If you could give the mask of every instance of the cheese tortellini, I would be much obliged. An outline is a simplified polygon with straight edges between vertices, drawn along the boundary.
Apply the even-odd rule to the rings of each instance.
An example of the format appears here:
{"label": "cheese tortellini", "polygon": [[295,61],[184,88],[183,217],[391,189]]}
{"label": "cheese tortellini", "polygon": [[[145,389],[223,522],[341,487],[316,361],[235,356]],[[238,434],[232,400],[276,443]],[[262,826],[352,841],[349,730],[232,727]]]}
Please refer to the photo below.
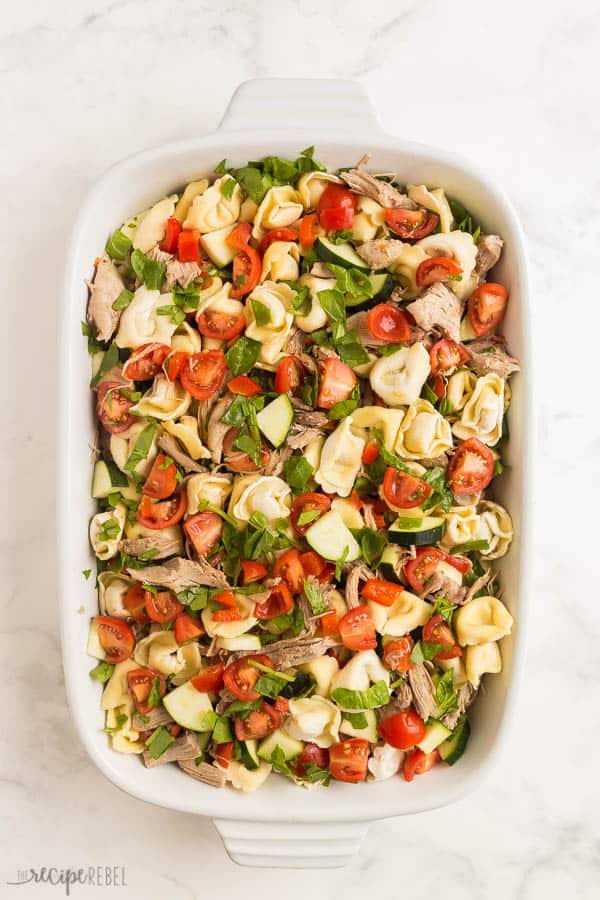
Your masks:
{"label": "cheese tortellini", "polygon": [[453,623],[459,644],[463,646],[477,645],[499,640],[512,632],[513,618],[502,602],[496,597],[489,595],[471,600],[455,612],[453,619]]}
{"label": "cheese tortellini", "polygon": [[355,691],[366,691],[370,685],[383,680],[389,687],[390,679],[390,672],[383,665],[375,650],[359,651],[348,661],[344,667],[334,674],[331,684],[331,693],[339,688],[343,688]]}
{"label": "cheese tortellini", "polygon": [[199,644],[193,640],[180,646],[178,653],[178,657],[182,665],[181,669],[172,677],[172,683],[177,686],[188,681],[202,669],[202,660]]}
{"label": "cheese tortellini", "polygon": [[402,243],[402,252],[389,267],[404,288],[404,298],[411,299],[417,296],[421,292],[421,288],[416,285],[416,272],[420,264],[429,257],[422,247],[417,243],[413,245],[406,243]]}
{"label": "cheese tortellini", "polygon": [[325,327],[328,322],[328,317],[319,300],[319,292],[335,288],[336,282],[336,278],[326,278],[320,277],[310,274],[301,275],[300,284],[307,286],[309,288],[311,303],[311,310],[305,315],[295,314],[295,324],[304,332],[309,333]]}
{"label": "cheese tortellini", "polygon": [[120,349],[133,349],[143,344],[154,342],[170,345],[172,336],[177,327],[171,320],[170,316],[157,314],[158,308],[173,305],[171,294],[162,294],[157,290],[150,290],[144,284],[135,291],[133,298],[121,315],[115,342]]}
{"label": "cheese tortellini", "polygon": [[152,386],[131,410],[141,416],[149,416],[159,420],[173,420],[185,415],[191,403],[191,396],[179,381],[170,381],[164,374],[160,374],[155,377]]}
{"label": "cheese tortellini", "polygon": [[284,280],[297,281],[299,274],[299,268],[300,254],[298,244],[292,241],[275,241],[270,244],[263,257],[260,281],[263,282],[267,280],[276,281]]}
{"label": "cheese tortellini", "polygon": [[233,476],[223,472],[210,472],[192,475],[186,482],[186,488],[188,505],[187,514],[194,515],[199,511],[202,500],[214,506],[223,509],[233,487]]}
{"label": "cheese tortellini", "polygon": [[153,632],[137,642],[134,652],[134,658],[139,666],[152,668],[166,676],[175,674],[181,671],[186,663],[172,631],[160,631]]}
{"label": "cheese tortellini", "polygon": [[421,206],[439,216],[439,226],[442,233],[450,233],[453,223],[453,215],[449,204],[443,189],[439,188],[430,190],[424,185],[407,185],[407,192],[409,197]]}
{"label": "cheese tortellini", "polygon": [[230,191],[225,183],[234,180],[228,175],[224,175],[204,192],[194,197],[183,225],[185,229],[196,229],[202,233],[212,232],[235,223],[239,215],[241,203],[241,190],[239,184],[234,181],[234,186]]}
{"label": "cheese tortellini", "polygon": [[489,446],[495,445],[501,437],[504,411],[504,380],[494,373],[490,373],[477,379],[473,392],[463,408],[460,420],[452,426],[453,433],[463,441],[474,436]]}
{"label": "cheese tortellini", "polygon": [[465,655],[465,665],[468,681],[472,684],[474,688],[478,688],[482,677],[485,673],[492,674],[499,674],[502,670],[502,661],[500,649],[497,642],[489,642],[466,647]]}
{"label": "cheese tortellini", "polygon": [[267,230],[289,226],[302,216],[304,211],[304,206],[301,194],[291,186],[284,185],[270,188],[265,195],[254,217],[253,238],[260,240]]}
{"label": "cheese tortellini", "polygon": [[282,729],[291,737],[297,740],[308,741],[316,744],[322,748],[328,748],[339,740],[339,729],[342,717],[339,709],[334,703],[319,695],[289,701],[289,715]]}
{"label": "cheese tortellini", "polygon": [[273,522],[278,519],[289,517],[291,502],[291,488],[284,480],[276,476],[259,476],[246,486],[233,507],[232,513],[235,518],[243,523],[249,521],[252,515],[257,512],[262,513],[268,521]]}
{"label": "cheese tortellini", "polygon": [[379,406],[362,406],[351,414],[352,426],[365,429],[376,429],[381,432],[385,446],[389,451],[393,451],[399,429],[404,416],[404,411],[400,409],[390,409]]}
{"label": "cheese tortellini", "polygon": [[487,540],[489,549],[480,550],[480,554],[487,559],[494,559],[502,557],[507,553],[513,537],[513,527],[510,515],[503,507],[496,503],[489,501],[482,501],[478,506],[479,522],[477,540]]}
{"label": "cheese tortellini", "polygon": [[123,707],[128,711],[132,711],[134,707],[133,699],[131,694],[128,689],[127,674],[140,666],[133,658],[129,658],[116,664],[113,672],[106,684],[102,693],[101,708],[105,711]]}
{"label": "cheese tortellini", "polygon": [[[261,343],[261,349],[259,359],[263,362],[271,365],[277,362],[285,345],[293,323],[294,315],[289,310],[296,293],[287,284],[270,281],[266,281],[256,287],[249,296],[245,308],[247,325],[246,330],[246,336]],[[256,320],[255,309],[261,309],[266,320],[264,324],[259,325]],[[254,306],[254,301],[261,306]]]}
{"label": "cheese tortellini", "polygon": [[404,752],[388,744],[384,743],[383,745],[375,747],[371,756],[368,761],[369,780],[378,781],[387,779],[397,774],[400,766],[404,758]]}
{"label": "cheese tortellini", "polygon": [[[111,435],[110,440],[110,452],[113,460],[120,470],[126,472],[125,467],[140,435],[147,426],[147,422],[141,421],[133,424],[130,428],[123,432]],[[142,478],[148,474],[157,452],[157,434],[155,433],[147,454],[135,467],[134,474]]]}
{"label": "cheese tortellini", "polygon": [[474,272],[477,254],[477,246],[469,233],[456,230],[445,234],[432,234],[420,240],[416,245],[430,257],[442,256],[451,257],[455,260],[462,270],[461,280],[450,280],[445,283],[455,294],[459,299],[464,300],[469,296],[477,285],[478,279]]}
{"label": "cheese tortellini", "polygon": [[146,253],[164,238],[167,220],[173,216],[177,196],[174,195],[161,200],[145,213],[138,223],[132,238],[133,248]]}
{"label": "cheese tortellini", "polygon": [[479,518],[475,506],[469,505],[467,506],[459,506],[451,508],[444,516],[445,520],[445,530],[441,543],[448,550],[455,546],[472,541],[478,540]]}
{"label": "cheese tortellini", "polygon": [[206,459],[210,457],[210,451],[203,444],[199,435],[198,422],[196,417],[188,415],[182,415],[178,422],[170,421],[166,421],[163,427],[170,434],[176,438],[182,443],[190,457],[195,460],[200,459]]}
{"label": "cheese tortellini", "polygon": [[125,605],[125,597],[128,591],[134,584],[134,580],[124,575],[108,571],[104,571],[98,577],[98,590],[99,608],[101,614],[121,618],[128,618],[131,614]]}
{"label": "cheese tortellini", "polygon": [[333,677],[339,670],[339,665],[337,661],[334,657],[326,656],[320,656],[308,661],[308,662],[297,666],[300,672],[311,675],[314,679],[316,683],[315,694],[327,698],[329,697]]}
{"label": "cheese tortellini", "polygon": [[[145,743],[139,739],[139,732],[132,726],[132,711],[123,706],[112,709],[106,711],[106,728],[112,732],[109,735],[111,749],[117,752],[127,754],[137,754],[142,753],[145,748]],[[123,715],[126,717],[124,723],[122,720]]]}
{"label": "cheese tortellini", "polygon": [[375,624],[376,629],[381,635],[402,636],[416,628],[425,624],[431,616],[432,607],[418,596],[404,590],[391,606],[387,607],[372,601],[368,601],[369,613]]}
{"label": "cheese tortellini", "polygon": [[450,424],[433,406],[428,400],[419,399],[407,409],[400,427],[395,446],[395,452],[400,456],[407,459],[435,459],[445,452],[452,448],[453,444]]}
{"label": "cheese tortellini", "polygon": [[117,554],[120,541],[122,537],[125,524],[127,509],[120,503],[112,509],[95,515],[90,522],[89,535],[91,544],[97,558],[101,560],[109,560]]}
{"label": "cheese tortellini", "polygon": [[365,196],[360,196],[357,201],[356,212],[352,226],[352,236],[353,240],[362,242],[372,240],[382,236],[385,229],[385,209],[373,199]]}
{"label": "cheese tortellini", "polygon": [[477,382],[477,377],[474,373],[467,369],[459,369],[449,377],[447,384],[446,397],[451,406],[451,412],[458,412],[463,409],[465,405],[473,393]]}
{"label": "cheese tortellini", "polygon": [[232,787],[244,793],[250,793],[255,791],[262,786],[267,779],[272,770],[272,766],[263,761],[261,761],[257,769],[251,770],[247,769],[243,764],[231,759],[226,770],[227,780],[231,782]]}
{"label": "cheese tortellini", "polygon": [[429,354],[421,342],[417,342],[409,347],[403,348],[388,356],[383,356],[376,361],[370,372],[369,379],[373,391],[381,397],[388,406],[397,407],[412,403],[417,400],[430,372],[430,359]]}
{"label": "cheese tortellini", "polygon": [[171,348],[172,352],[184,352],[190,354],[194,354],[200,352],[202,348],[201,334],[187,322],[184,322],[178,326],[171,339]]}
{"label": "cheese tortellini", "polygon": [[326,493],[336,493],[342,497],[348,496],[351,492],[361,466],[361,459],[365,444],[365,440],[351,431],[352,416],[344,418],[333,433],[327,437],[322,449],[319,467],[314,474],[314,478]]}
{"label": "cheese tortellini", "polygon": [[329,184],[333,183],[342,184],[341,179],[335,175],[325,172],[316,171],[316,170],[303,174],[299,179],[297,185],[297,190],[300,195],[305,209],[308,210],[316,209],[319,200],[322,194]]}

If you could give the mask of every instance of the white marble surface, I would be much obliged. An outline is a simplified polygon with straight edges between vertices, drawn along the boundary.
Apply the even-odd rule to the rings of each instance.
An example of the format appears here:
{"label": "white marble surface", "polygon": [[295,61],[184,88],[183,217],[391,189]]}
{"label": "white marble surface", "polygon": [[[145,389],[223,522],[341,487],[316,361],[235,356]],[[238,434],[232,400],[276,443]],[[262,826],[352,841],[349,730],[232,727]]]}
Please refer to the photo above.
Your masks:
{"label": "white marble surface", "polygon": [[[57,0],[53,3],[4,4],[0,25],[2,130],[0,153],[4,206],[0,246],[4,329],[1,383],[8,387],[2,430],[3,507],[0,639],[3,724],[0,735],[0,897],[61,896],[60,888],[6,886],[21,867],[121,864],[127,867],[128,891],[74,888],[74,897],[204,898],[214,892],[235,899],[258,893],[266,900],[337,896],[395,898],[408,889],[413,900],[442,895],[448,900],[589,900],[600,895],[598,786],[600,594],[595,576],[600,479],[600,440],[596,335],[600,326],[600,298],[597,281],[600,218],[598,160],[600,85],[600,16],[597,0],[484,3],[479,0],[406,0],[334,3],[330,0],[195,2],[191,0]],[[243,870],[230,863],[209,821],[146,806],[109,785],[86,757],[70,725],[60,664],[52,516],[56,434],[55,344],[63,250],[82,191],[114,160],[150,145],[214,128],[236,83],[254,75],[353,76],[368,87],[388,131],[461,150],[502,181],[521,215],[530,243],[534,301],[539,427],[535,594],[527,675],[514,740],[501,767],[478,793],[452,808],[373,826],[361,854],[348,869],[319,873]]]}

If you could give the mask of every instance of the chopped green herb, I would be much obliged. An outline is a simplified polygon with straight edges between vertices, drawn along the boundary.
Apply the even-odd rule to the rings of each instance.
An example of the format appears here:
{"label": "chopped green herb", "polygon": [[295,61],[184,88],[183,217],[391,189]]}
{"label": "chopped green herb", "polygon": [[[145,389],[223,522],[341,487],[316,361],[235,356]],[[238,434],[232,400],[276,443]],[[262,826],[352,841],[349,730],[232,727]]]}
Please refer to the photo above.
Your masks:
{"label": "chopped green herb", "polygon": [[101,661],[89,672],[89,676],[103,684],[104,684],[108,681],[114,672],[115,666],[105,661]]}
{"label": "chopped green herb", "polygon": [[107,350],[105,351],[96,375],[92,378],[91,385],[93,388],[101,381],[102,377],[106,374],[115,366],[119,363],[119,353],[117,345],[113,342],[109,346]]}
{"label": "chopped green herb", "polygon": [[300,493],[304,492],[305,488],[313,473],[314,469],[310,462],[303,456],[293,456],[284,463],[284,479],[293,490]]}
{"label": "chopped green herb", "polygon": [[318,586],[311,582],[306,578],[304,579],[303,588],[304,594],[310,605],[314,615],[317,616],[324,614],[329,610],[329,605]]}
{"label": "chopped green herb", "polygon": [[250,370],[255,364],[259,356],[261,348],[261,344],[243,335],[236,342],[226,353],[227,366],[234,376],[244,374]]}
{"label": "chopped green herb", "polygon": [[355,710],[362,710],[371,709],[382,706],[389,702],[390,697],[388,687],[385,681],[379,680],[366,690],[353,690],[345,688],[336,688],[331,693],[332,699],[340,706],[344,709]]}
{"label": "chopped green herb", "polygon": [[119,261],[124,260],[132,247],[132,243],[129,237],[118,228],[108,239],[105,246],[106,252],[111,258]]}
{"label": "chopped green herb", "polygon": [[164,726],[159,726],[147,740],[145,743],[153,759],[158,759],[175,741],[175,739]]}
{"label": "chopped green herb", "polygon": [[436,602],[434,606],[432,615],[439,614],[449,624],[451,624],[453,613],[457,607],[441,596]]}
{"label": "chopped green herb", "polygon": [[252,310],[256,324],[260,327],[268,325],[271,321],[271,312],[269,308],[266,304],[259,300],[252,298],[250,300]]}
{"label": "chopped green herb", "polygon": [[114,727],[105,727],[102,729],[104,733],[110,734],[115,733],[121,730],[128,720],[128,716],[124,713],[116,714],[116,723]]}
{"label": "chopped green herb", "polygon": [[347,721],[353,728],[358,729],[362,729],[367,728],[368,724],[367,718],[364,712],[353,713],[349,712],[343,712],[343,719]]}
{"label": "chopped green herb", "polygon": [[161,680],[159,676],[153,678],[150,692],[147,701],[147,705],[149,708],[153,708],[162,704],[161,684]]}
{"label": "chopped green herb", "polygon": [[336,560],[335,567],[335,577],[336,581],[340,581],[342,574],[343,566],[348,556],[349,552],[349,547],[350,546],[346,545],[340,557]]}
{"label": "chopped green herb", "polygon": [[353,389],[350,397],[345,400],[337,402],[327,413],[328,418],[332,420],[339,420],[351,414],[358,406],[360,402],[360,388],[358,384],[356,384]]}
{"label": "chopped green herb", "polygon": [[453,553],[465,553],[473,551],[489,550],[489,540],[474,540],[472,541],[466,542],[453,546],[450,552]]}
{"label": "chopped green herb", "polygon": [[134,295],[132,292],[124,288],[119,295],[112,305],[112,308],[117,311],[123,310],[127,308],[133,299]]}
{"label": "chopped green herb", "polygon": [[226,178],[221,182],[220,187],[220,192],[227,200],[231,200],[233,195],[236,184],[235,180],[232,178]]}
{"label": "chopped green herb", "polygon": [[133,473],[140,462],[146,459],[151,449],[157,428],[157,422],[150,422],[140,433],[135,442],[133,449],[124,466],[125,471]]}
{"label": "chopped green herb", "polygon": [[435,697],[437,708],[437,715],[441,716],[457,706],[457,698],[453,681],[453,671],[450,669],[441,676],[436,686]]}
{"label": "chopped green herb", "polygon": [[435,658],[438,653],[449,650],[448,649],[447,645],[443,644],[423,642],[424,641],[418,641],[415,645],[410,656],[410,661],[416,664],[422,664],[425,660],[429,661]]}
{"label": "chopped green herb", "polygon": [[86,580],[89,580],[91,573],[91,569],[86,569],[82,570],[82,574],[83,574]]}

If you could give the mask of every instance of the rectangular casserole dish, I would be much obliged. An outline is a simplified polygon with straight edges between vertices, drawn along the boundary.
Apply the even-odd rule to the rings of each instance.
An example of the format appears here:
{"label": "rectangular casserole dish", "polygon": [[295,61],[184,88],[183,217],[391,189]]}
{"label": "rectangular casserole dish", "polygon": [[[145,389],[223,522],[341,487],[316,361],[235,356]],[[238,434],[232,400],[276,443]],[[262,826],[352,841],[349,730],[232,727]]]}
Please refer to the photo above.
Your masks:
{"label": "rectangular casserole dish", "polygon": [[[80,738],[97,766],[114,784],[136,797],[161,806],[213,817],[231,858],[242,864],[310,867],[342,865],[354,855],[370,821],[418,812],[449,804],[475,788],[499,756],[513,715],[517,685],[523,668],[529,580],[529,510],[523,491],[531,482],[531,437],[533,433],[528,326],[528,287],[523,234],[514,211],[502,191],[473,166],[446,152],[387,135],[381,128],[362,89],[350,81],[259,79],[240,85],[218,130],[212,134],[146,151],[115,165],[96,183],[84,202],[69,245],[64,291],[60,359],[61,409],[58,491],[58,522],[64,666],[68,698]],[[101,729],[98,685],[87,675],[93,664],[85,652],[89,618],[98,611],[94,582],[83,580],[82,569],[95,566],[87,535],[88,520],[94,511],[89,489],[95,425],[89,391],[90,363],[79,322],[84,318],[87,294],[84,282],[91,274],[91,264],[115,226],[159,197],[208,172],[223,156],[233,165],[268,154],[293,157],[308,144],[316,144],[316,156],[331,169],[356,162],[366,150],[373,154],[372,169],[397,172],[401,181],[440,186],[463,203],[481,223],[484,231],[501,234],[506,244],[496,276],[508,289],[510,298],[504,329],[511,351],[520,359],[523,371],[511,382],[513,397],[509,417],[511,433],[506,460],[511,468],[499,483],[498,499],[509,508],[515,524],[515,539],[508,556],[499,562],[504,598],[516,621],[512,636],[502,642],[504,671],[488,681],[472,712],[473,734],[466,754],[454,768],[440,766],[409,785],[401,779],[358,785],[333,784],[329,789],[303,790],[275,776],[256,794],[242,795],[230,789],[218,790],[189,779],[175,765],[146,770],[138,758],[112,752]]]}

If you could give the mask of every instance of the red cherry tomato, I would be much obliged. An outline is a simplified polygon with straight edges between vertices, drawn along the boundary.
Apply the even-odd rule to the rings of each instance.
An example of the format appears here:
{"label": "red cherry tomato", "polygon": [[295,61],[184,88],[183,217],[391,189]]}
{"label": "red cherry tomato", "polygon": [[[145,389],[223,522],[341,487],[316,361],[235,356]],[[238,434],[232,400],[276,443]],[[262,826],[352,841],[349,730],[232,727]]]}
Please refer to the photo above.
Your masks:
{"label": "red cherry tomato", "polygon": [[447,660],[458,657],[462,654],[461,648],[456,644],[453,632],[440,614],[436,614],[423,626],[422,636],[424,643],[441,644],[450,648],[446,651],[440,651],[435,657],[435,659]]}
{"label": "red cherry tomato", "polygon": [[374,649],[377,645],[375,625],[369,614],[368,607],[364,604],[347,611],[338,624],[343,645],[352,650],[358,651]]}
{"label": "red cherry tomato", "polygon": [[384,498],[392,508],[406,509],[418,507],[430,496],[433,490],[431,486],[421,479],[399,470],[394,467],[388,467],[384,476],[383,489]]}
{"label": "red cherry tomato", "polygon": [[361,590],[361,596],[368,600],[375,602],[387,607],[392,606],[395,601],[399,599],[404,590],[402,585],[377,578],[371,578],[366,581]]}
{"label": "red cherry tomato", "polygon": [[295,763],[295,772],[299,777],[303,777],[307,774],[306,770],[306,766],[311,765],[316,766],[321,769],[327,770],[329,766],[329,753],[327,749],[321,748],[313,742],[306,743],[302,752]]}
{"label": "red cherry tomato", "polygon": [[294,242],[299,240],[299,232],[287,227],[283,227],[270,230],[262,239],[259,246],[259,250],[260,254],[264,255],[266,251],[272,243],[279,241],[286,242]]}
{"label": "red cherry tomato", "polygon": [[239,621],[243,618],[238,608],[224,608],[215,610],[212,614],[212,621],[224,623],[236,621]]}
{"label": "red cherry tomato", "polygon": [[322,193],[317,204],[317,211],[319,215],[319,223],[325,230],[330,231],[342,230],[351,228],[354,220],[357,198],[348,189],[337,184],[329,184]]}
{"label": "red cherry tomato", "polygon": [[248,716],[243,719],[236,717],[234,719],[234,725],[235,735],[238,741],[254,740],[261,739],[273,733],[280,726],[282,717],[278,710],[273,706],[263,701],[259,709],[251,711]]}
{"label": "red cherry tomato", "polygon": [[130,626],[121,620],[110,616],[97,616],[94,620],[97,625],[98,640],[106,654],[106,661],[112,664],[120,663],[131,656],[135,643],[135,638]]}
{"label": "red cherry tomato", "polygon": [[489,282],[477,287],[469,297],[468,306],[468,318],[474,332],[479,336],[485,335],[495,330],[504,317],[508,300],[507,290],[500,284]]}
{"label": "red cherry tomato", "polygon": [[279,557],[274,566],[273,571],[274,577],[282,577],[292,592],[293,593],[299,593],[303,588],[305,573],[302,563],[299,551],[293,548],[286,551]]}
{"label": "red cherry tomato", "polygon": [[242,574],[242,584],[247,585],[254,582],[259,581],[266,577],[267,573],[267,569],[263,564],[250,560],[240,560],[240,566]]}
{"label": "red cherry tomato", "polygon": [[252,701],[258,699],[261,695],[253,689],[260,675],[260,671],[249,664],[249,660],[254,660],[269,668],[273,668],[270,658],[265,654],[252,654],[243,657],[228,665],[225,669],[223,675],[224,686],[238,699],[246,701]]}
{"label": "red cherry tomato", "polygon": [[372,464],[379,456],[379,445],[376,441],[372,441],[367,443],[363,452],[361,459],[362,462],[366,465]]}
{"label": "red cherry tomato", "polygon": [[171,349],[168,345],[159,343],[147,343],[136,347],[124,364],[122,371],[124,377],[136,381],[144,381],[152,379],[161,372],[164,361],[171,351]]}
{"label": "red cherry tomato", "polygon": [[224,662],[217,662],[206,666],[195,676],[191,680],[192,684],[197,691],[205,693],[212,691],[219,691],[223,686],[223,675],[225,668]]}
{"label": "red cherry tomato", "polygon": [[287,613],[291,611],[293,607],[293,600],[289,589],[286,584],[282,582],[271,588],[268,598],[264,602],[255,605],[254,612],[255,618],[262,620],[268,620]]}
{"label": "red cherry tomato", "polygon": [[262,389],[253,379],[245,375],[239,375],[231,380],[228,384],[227,387],[230,392],[241,396],[250,397],[255,396],[261,393]]}
{"label": "red cherry tomato", "polygon": [[143,496],[136,512],[136,519],[144,526],[153,530],[161,530],[175,524],[184,516],[187,506],[187,499],[185,491],[181,490],[169,499],[154,503],[149,496]]}
{"label": "red cherry tomato", "polygon": [[196,319],[197,326],[201,334],[212,339],[228,341],[236,337],[243,332],[246,323],[244,313],[231,313],[215,310],[209,308],[204,311],[197,314]]}
{"label": "red cherry tomato", "polygon": [[439,754],[437,749],[428,754],[419,749],[414,749],[405,759],[402,770],[404,779],[408,782],[412,781],[414,776],[423,774],[430,770],[439,760]]}
{"label": "red cherry tomato", "polygon": [[215,750],[215,758],[218,765],[225,769],[228,768],[230,762],[233,758],[235,750],[233,741],[217,744]]}
{"label": "red cherry tomato", "polygon": [[233,287],[231,291],[231,297],[237,299],[250,293],[258,283],[262,268],[261,258],[259,254],[255,249],[248,245],[244,250],[236,254],[233,261]]}
{"label": "red cherry tomato", "polygon": [[119,392],[126,386],[119,382],[105,381],[98,386],[97,414],[105,430],[112,434],[117,434],[126,430],[137,421],[136,417],[130,414],[129,410],[135,404]]}
{"label": "red cherry tomato", "polygon": [[158,679],[158,686],[161,698],[166,692],[166,681],[164,675],[150,668],[139,668],[129,671],[127,675],[128,688],[133,697],[137,711],[143,716],[147,716],[153,707],[148,706],[148,701],[155,679]]}
{"label": "red cherry tomato", "polygon": [[417,549],[415,557],[406,561],[404,567],[404,572],[410,586],[415,593],[423,593],[426,587],[426,583],[435,572],[439,563],[445,560],[445,555],[442,551],[435,547],[423,547]]}
{"label": "red cherry tomato", "polygon": [[[316,522],[318,518],[330,509],[331,501],[326,495],[317,493],[306,493],[299,496],[292,505],[290,513],[290,519],[293,530],[300,535],[304,535],[310,526]],[[299,522],[301,515],[315,511],[320,514],[301,524]]]}
{"label": "red cherry tomato", "polygon": [[142,488],[142,493],[147,496],[160,500],[170,497],[174,492],[177,486],[177,468],[173,462],[168,462],[165,454],[160,453],[155,459],[149,474]]}
{"label": "red cherry tomato", "polygon": [[353,209],[349,207],[339,207],[324,210],[319,215],[319,220],[320,224],[325,231],[338,231],[351,229],[354,221],[355,213]]}
{"label": "red cherry tomato", "polygon": [[329,749],[329,770],[333,778],[341,781],[353,783],[364,781],[366,777],[369,752],[369,742],[363,739],[353,738],[333,744]]}
{"label": "red cherry tomato", "polygon": [[201,622],[187,613],[183,612],[176,616],[174,627],[174,636],[178,644],[182,644],[202,636],[206,633]]}
{"label": "red cherry tomato", "polygon": [[194,262],[198,263],[201,261],[199,245],[200,231],[193,229],[191,230],[184,230],[179,233],[177,241],[177,254],[180,262]]}
{"label": "red cherry tomato", "polygon": [[304,552],[300,556],[300,560],[306,576],[310,575],[318,577],[322,574],[327,565],[324,559],[313,550]]}
{"label": "red cherry tomato", "polygon": [[494,472],[494,457],[491,450],[477,438],[472,437],[461,444],[454,454],[448,467],[446,478],[453,493],[458,496],[473,493],[477,493],[485,489],[492,480]]}
{"label": "red cherry tomato", "polygon": [[323,636],[333,636],[339,634],[340,628],[338,615],[335,610],[331,610],[319,617],[319,622]]}
{"label": "red cherry tomato", "polygon": [[298,358],[294,356],[286,356],[279,364],[276,372],[274,385],[277,393],[281,394],[295,391],[301,385],[304,380],[304,367]]}
{"label": "red cherry tomato", "polygon": [[446,383],[442,375],[437,374],[428,382],[430,385],[432,390],[438,398],[438,399],[442,399],[446,394]]}
{"label": "red cherry tomato", "polygon": [[441,373],[447,374],[452,370],[459,367],[470,359],[470,354],[464,346],[452,340],[444,339],[435,343],[430,350],[430,362],[432,376]]}
{"label": "red cherry tomato", "polygon": [[439,216],[424,210],[413,210],[398,208],[385,208],[385,220],[392,231],[404,240],[418,240],[428,235],[436,228],[439,221]]}
{"label": "red cherry tomato", "polygon": [[167,378],[170,382],[174,382],[180,375],[181,371],[189,357],[188,353],[182,351],[178,351],[169,355],[166,361]]}
{"label": "red cherry tomato", "polygon": [[407,635],[394,640],[385,645],[383,659],[384,664],[388,669],[402,673],[414,667],[409,659],[414,647],[414,642],[410,635]]}
{"label": "red cherry tomato", "polygon": [[165,235],[163,239],[159,244],[160,249],[168,253],[174,254],[178,245],[178,238],[182,228],[180,223],[175,217],[170,217],[167,221],[165,231]]}
{"label": "red cherry tomato", "polygon": [[223,521],[220,516],[215,513],[207,511],[196,514],[188,518],[184,523],[183,527],[186,535],[192,544],[195,552],[197,556],[205,558],[214,548],[219,543],[223,529]]}
{"label": "red cherry tomato", "polygon": [[222,385],[227,367],[225,356],[221,349],[203,351],[192,355],[185,361],[180,373],[180,379],[185,390],[195,398],[201,400],[210,398]]}
{"label": "red cherry tomato", "polygon": [[462,275],[462,268],[450,257],[431,257],[420,263],[417,269],[415,278],[417,287],[424,287],[440,281],[447,281],[452,277]]}
{"label": "red cherry tomato", "polygon": [[260,462],[258,466],[249,455],[242,451],[234,448],[234,444],[240,433],[241,429],[237,427],[231,427],[224,437],[223,446],[224,461],[228,468],[236,472],[252,472],[264,467],[268,464],[271,455],[269,450],[263,445],[260,452]]}
{"label": "red cherry tomato", "polygon": [[395,713],[379,722],[378,729],[381,736],[385,742],[398,749],[406,750],[412,748],[423,739],[426,733],[426,727],[424,722],[414,710],[408,709]]}
{"label": "red cherry tomato", "polygon": [[148,614],[151,620],[160,624],[166,624],[174,621],[179,614],[183,611],[184,607],[177,599],[174,593],[168,590],[149,592],[146,605]]}
{"label": "red cherry tomato", "polygon": [[370,310],[367,317],[367,327],[373,337],[391,343],[407,341],[411,337],[412,329],[410,321],[407,315],[404,311],[389,303],[383,303],[377,305]]}
{"label": "red cherry tomato", "polygon": [[319,390],[317,398],[317,406],[324,409],[330,409],[338,403],[350,397],[357,383],[357,378],[352,369],[336,357],[329,357],[319,364]]}
{"label": "red cherry tomato", "polygon": [[317,237],[318,231],[318,216],[314,214],[305,215],[300,222],[300,242],[303,248],[308,248],[313,246]]}
{"label": "red cherry tomato", "polygon": [[226,242],[229,246],[238,251],[243,251],[248,245],[252,235],[252,225],[247,222],[240,222],[226,238]]}
{"label": "red cherry tomato", "polygon": [[147,596],[149,592],[144,589],[140,583],[135,583],[127,592],[124,600],[124,604],[132,618],[139,624],[146,624],[149,620],[146,609]]}

